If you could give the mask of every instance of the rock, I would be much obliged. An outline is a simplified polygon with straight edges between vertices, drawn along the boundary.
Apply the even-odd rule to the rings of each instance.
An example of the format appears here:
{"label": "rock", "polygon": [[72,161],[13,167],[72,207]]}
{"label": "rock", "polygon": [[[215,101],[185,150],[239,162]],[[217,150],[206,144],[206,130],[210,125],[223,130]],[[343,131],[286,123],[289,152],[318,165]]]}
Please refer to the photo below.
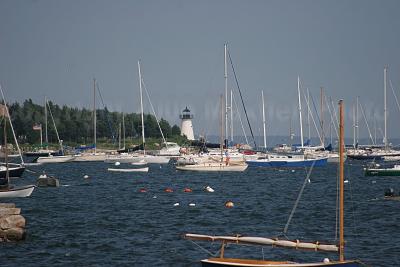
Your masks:
{"label": "rock", "polygon": [[17,228],[12,228],[4,230],[0,230],[0,235],[4,241],[19,241],[25,239],[26,234],[25,229],[16,227]]}
{"label": "rock", "polygon": [[0,208],[15,208],[15,204],[13,203],[0,203]]}
{"label": "rock", "polygon": [[0,217],[0,228],[3,229],[8,229],[17,227],[24,228],[26,223],[26,222],[25,218],[21,215],[8,215]]}
{"label": "rock", "polygon": [[21,210],[20,208],[4,208],[0,207],[0,217],[6,215],[19,215]]}
{"label": "rock", "polygon": [[37,186],[40,187],[59,187],[60,184],[58,179],[54,177],[39,177],[37,180]]}

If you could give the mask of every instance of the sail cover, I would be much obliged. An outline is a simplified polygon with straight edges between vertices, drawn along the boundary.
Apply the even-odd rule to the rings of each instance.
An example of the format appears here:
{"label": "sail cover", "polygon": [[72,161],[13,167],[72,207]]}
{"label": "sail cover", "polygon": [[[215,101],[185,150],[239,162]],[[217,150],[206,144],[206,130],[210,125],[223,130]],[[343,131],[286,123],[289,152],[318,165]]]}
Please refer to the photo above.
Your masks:
{"label": "sail cover", "polygon": [[286,247],[298,249],[306,249],[318,251],[338,252],[338,246],[333,244],[321,244],[318,242],[304,242],[297,240],[288,240],[273,238],[256,237],[236,236],[214,236],[195,234],[189,234],[191,233],[183,235],[186,239],[195,240],[217,242],[215,241],[231,243],[236,243],[258,245],[268,245],[273,246]]}

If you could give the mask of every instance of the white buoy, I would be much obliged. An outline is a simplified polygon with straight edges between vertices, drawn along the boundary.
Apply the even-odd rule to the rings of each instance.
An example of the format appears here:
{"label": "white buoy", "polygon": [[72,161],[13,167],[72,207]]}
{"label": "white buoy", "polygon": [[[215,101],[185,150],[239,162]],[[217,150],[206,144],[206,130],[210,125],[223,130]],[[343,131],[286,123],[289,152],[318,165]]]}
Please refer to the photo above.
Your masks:
{"label": "white buoy", "polygon": [[349,183],[349,181],[347,180],[345,180],[344,183]]}
{"label": "white buoy", "polygon": [[196,206],[196,204],[194,203],[190,203],[189,206],[192,207]]}
{"label": "white buoy", "polygon": [[120,164],[121,163],[117,161],[116,163],[115,161],[115,166],[119,166]]}
{"label": "white buoy", "polygon": [[83,178],[88,179],[90,177],[88,175],[84,175]]}
{"label": "white buoy", "polygon": [[306,180],[309,182],[307,183],[311,183],[311,180],[310,179]]}
{"label": "white buoy", "polygon": [[373,182],[372,180],[372,184],[376,184],[376,183],[375,179]]}
{"label": "white buoy", "polygon": [[326,263],[330,263],[330,262],[329,258],[324,258],[323,262]]}
{"label": "white buoy", "polygon": [[291,170],[292,173],[296,172],[294,171],[296,170]]}
{"label": "white buoy", "polygon": [[154,194],[153,199],[156,199],[158,197],[155,195]]}
{"label": "white buoy", "polygon": [[205,188],[207,192],[214,192],[214,189],[209,186],[206,186]]}
{"label": "white buoy", "polygon": [[181,204],[179,203],[174,203],[174,206],[179,206]]}

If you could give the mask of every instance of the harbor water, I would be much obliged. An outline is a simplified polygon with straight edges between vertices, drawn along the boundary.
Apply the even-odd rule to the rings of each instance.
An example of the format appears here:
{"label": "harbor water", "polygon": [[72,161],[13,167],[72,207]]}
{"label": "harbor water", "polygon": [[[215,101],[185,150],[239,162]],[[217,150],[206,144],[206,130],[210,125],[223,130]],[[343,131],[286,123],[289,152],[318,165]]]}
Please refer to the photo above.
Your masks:
{"label": "harbor water", "polygon": [[[22,213],[27,221],[27,237],[25,241],[14,243],[1,243],[0,256],[2,266],[200,266],[200,261],[217,252],[219,248],[219,243],[193,242],[182,238],[183,233],[194,233],[212,235],[241,235],[284,238],[283,230],[306,176],[306,169],[284,169],[248,168],[244,173],[201,173],[176,171],[173,164],[163,165],[150,165],[149,173],[109,173],[106,169],[114,165],[101,162],[70,163],[30,166],[21,178],[12,180],[14,184],[33,184],[44,169],[49,174],[59,178],[61,186],[57,188],[36,188],[30,198],[1,200],[4,202],[12,202],[22,209]],[[359,259],[370,266],[400,266],[399,201],[383,200],[385,188],[393,187],[397,193],[400,189],[399,177],[364,177],[362,163],[348,160],[345,166],[345,192],[346,196],[345,219],[346,259]],[[335,242],[337,164],[330,164],[326,167],[314,168],[286,234],[287,238],[308,241]],[[336,254],[267,247],[230,245],[225,249],[225,256],[257,259],[288,260],[299,262],[321,261],[325,258],[338,259]],[[224,203],[229,200],[234,203],[234,208],[226,208]],[[211,193],[204,190],[207,185],[216,191]],[[190,188],[193,192],[184,192],[184,188]],[[168,187],[174,192],[165,192]]]}

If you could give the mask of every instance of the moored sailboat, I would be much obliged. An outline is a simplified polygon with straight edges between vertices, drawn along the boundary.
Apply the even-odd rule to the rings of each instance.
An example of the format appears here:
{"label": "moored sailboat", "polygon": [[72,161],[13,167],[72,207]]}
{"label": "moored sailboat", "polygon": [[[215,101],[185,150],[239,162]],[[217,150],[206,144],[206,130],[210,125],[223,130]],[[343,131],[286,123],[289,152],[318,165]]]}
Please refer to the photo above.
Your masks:
{"label": "moored sailboat", "polygon": [[[344,148],[344,134],[343,111],[343,102],[341,99],[340,104],[340,142],[339,149],[340,159],[339,200],[339,242],[336,244],[324,244],[317,242],[303,242],[299,240],[294,240],[246,236],[213,236],[193,234],[185,234],[184,237],[191,240],[221,242],[220,256],[202,260],[202,266],[220,266],[274,267],[291,267],[340,266],[354,267],[363,265],[359,260],[345,260],[344,253],[345,244],[344,235]],[[325,258],[322,262],[300,263],[289,261],[277,261],[229,258],[224,258],[225,249],[226,245],[230,243],[248,245],[257,245],[281,247],[309,250],[310,251],[318,251],[335,252],[339,254],[339,259],[334,261]]]}

